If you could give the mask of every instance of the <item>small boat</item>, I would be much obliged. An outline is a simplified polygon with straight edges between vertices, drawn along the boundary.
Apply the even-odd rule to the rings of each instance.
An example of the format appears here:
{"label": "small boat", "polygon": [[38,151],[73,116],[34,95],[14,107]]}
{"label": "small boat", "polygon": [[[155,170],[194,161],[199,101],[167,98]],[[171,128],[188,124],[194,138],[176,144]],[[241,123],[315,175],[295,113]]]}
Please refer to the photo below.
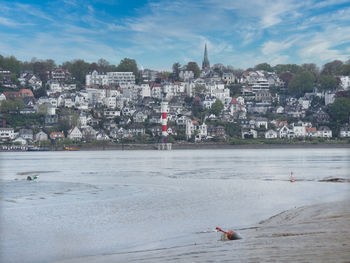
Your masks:
{"label": "small boat", "polygon": [[79,151],[79,149],[75,147],[67,146],[65,146],[64,149],[66,151]]}

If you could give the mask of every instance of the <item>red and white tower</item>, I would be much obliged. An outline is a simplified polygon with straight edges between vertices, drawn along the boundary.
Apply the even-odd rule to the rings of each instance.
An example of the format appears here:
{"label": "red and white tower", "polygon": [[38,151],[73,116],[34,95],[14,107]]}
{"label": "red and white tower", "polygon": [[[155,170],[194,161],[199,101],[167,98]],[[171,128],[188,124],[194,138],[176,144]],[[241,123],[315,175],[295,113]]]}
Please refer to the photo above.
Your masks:
{"label": "red and white tower", "polygon": [[161,108],[162,124],[162,135],[163,143],[166,143],[166,138],[168,134],[167,131],[167,116],[168,106],[168,102],[164,101],[161,104]]}

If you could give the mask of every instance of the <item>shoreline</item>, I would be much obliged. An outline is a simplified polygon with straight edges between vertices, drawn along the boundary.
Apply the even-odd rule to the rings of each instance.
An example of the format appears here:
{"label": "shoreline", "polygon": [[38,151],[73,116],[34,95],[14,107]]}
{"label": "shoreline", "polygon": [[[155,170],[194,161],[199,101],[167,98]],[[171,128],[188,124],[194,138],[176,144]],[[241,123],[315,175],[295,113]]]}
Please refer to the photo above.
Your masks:
{"label": "shoreline", "polygon": [[[208,143],[204,144],[194,143],[177,143],[172,145],[172,150],[195,150],[226,149],[295,149],[310,148],[314,149],[327,148],[350,148],[350,144],[214,144]],[[81,151],[90,151],[113,150],[121,150],[119,151],[128,150],[157,150],[155,144],[125,144],[123,145],[116,145],[94,146],[84,146],[78,149]]]}
{"label": "shoreline", "polygon": [[[332,148],[337,149],[342,148],[346,149],[350,149],[350,144],[287,144],[197,144],[195,143],[191,144],[187,143],[185,144],[172,144],[172,150],[209,150],[232,149],[297,149],[330,149]],[[23,149],[25,150],[6,150],[0,149],[0,152],[40,152],[44,151],[49,152],[60,152],[65,151],[69,152],[74,151],[118,151],[149,150],[157,150],[156,145],[154,144],[125,144],[123,145],[116,145],[94,146],[89,145],[77,146],[75,150],[64,150],[62,146],[62,148],[55,149],[31,150]]]}
{"label": "shoreline", "polygon": [[349,228],[350,218],[350,200],[348,196],[346,200],[328,203],[324,203],[290,209],[280,213],[258,223],[254,226],[237,230],[242,239],[234,241],[221,241],[218,234],[213,231],[200,233],[196,232],[198,243],[178,246],[136,251],[127,251],[118,253],[86,256],[58,261],[62,263],[93,262],[142,262],[227,262],[331,262],[349,262],[350,254],[350,232]]}

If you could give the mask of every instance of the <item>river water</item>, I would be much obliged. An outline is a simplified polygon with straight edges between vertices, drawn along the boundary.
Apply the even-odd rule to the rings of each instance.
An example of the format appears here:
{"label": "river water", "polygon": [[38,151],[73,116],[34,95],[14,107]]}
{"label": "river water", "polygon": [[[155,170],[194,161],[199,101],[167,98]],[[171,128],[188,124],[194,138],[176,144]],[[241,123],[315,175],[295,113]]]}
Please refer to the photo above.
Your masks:
{"label": "river water", "polygon": [[[85,256],[163,248],[195,243],[199,233],[213,231],[216,226],[236,229],[251,226],[279,212],[296,207],[324,202],[343,200],[349,193],[349,183],[318,182],[327,178],[339,178],[350,179],[350,149],[233,149],[229,150],[120,151],[48,152],[29,152],[1,153],[0,182],[0,262],[49,262]],[[27,175],[40,175],[37,181],[25,181]],[[289,182],[291,170],[296,182]]]}

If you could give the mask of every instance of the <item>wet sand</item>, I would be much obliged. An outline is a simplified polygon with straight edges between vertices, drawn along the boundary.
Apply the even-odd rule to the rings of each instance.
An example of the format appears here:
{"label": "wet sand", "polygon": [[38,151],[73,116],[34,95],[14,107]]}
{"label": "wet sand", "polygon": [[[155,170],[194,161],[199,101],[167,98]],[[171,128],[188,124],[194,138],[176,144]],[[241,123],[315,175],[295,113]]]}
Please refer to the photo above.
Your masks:
{"label": "wet sand", "polygon": [[214,231],[197,233],[198,241],[194,244],[186,244],[178,246],[150,250],[128,251],[120,253],[99,255],[72,259],[61,261],[66,263],[87,262],[199,262],[350,262],[350,199],[340,202],[301,207],[280,213],[249,228],[236,230],[243,239],[234,241],[220,241],[220,234]]}

